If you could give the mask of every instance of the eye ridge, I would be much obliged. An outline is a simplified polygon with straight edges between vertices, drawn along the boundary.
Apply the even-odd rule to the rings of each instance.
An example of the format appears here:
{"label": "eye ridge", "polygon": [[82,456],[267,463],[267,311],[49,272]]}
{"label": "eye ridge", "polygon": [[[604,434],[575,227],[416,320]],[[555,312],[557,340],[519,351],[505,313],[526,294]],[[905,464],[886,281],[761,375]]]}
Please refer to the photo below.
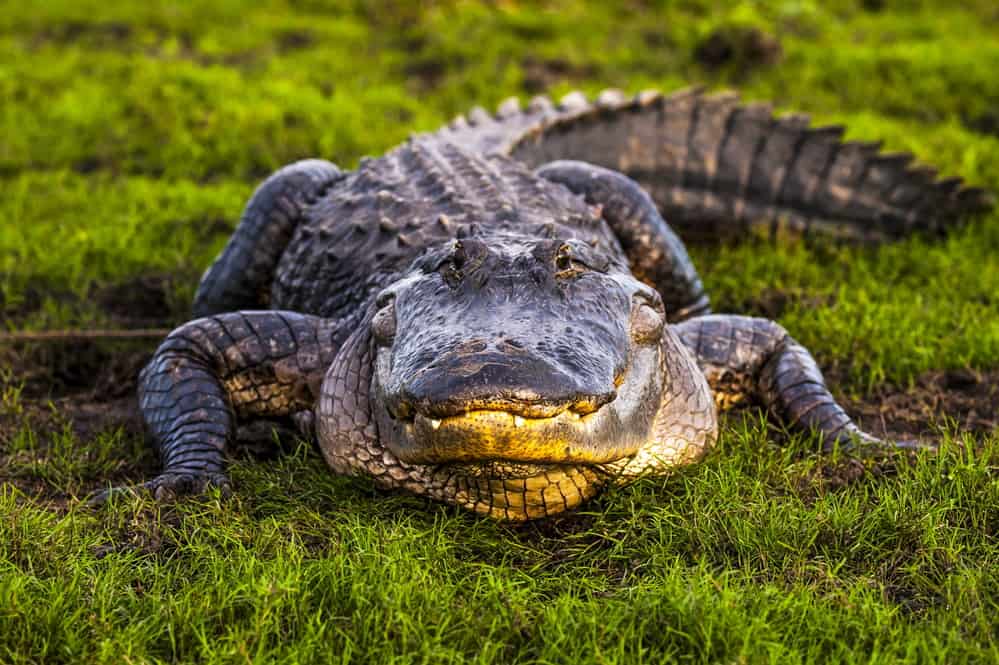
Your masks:
{"label": "eye ridge", "polygon": [[557,278],[570,278],[594,269],[581,258],[573,254],[571,246],[566,244],[559,247],[555,256],[555,274]]}
{"label": "eye ridge", "polygon": [[437,267],[437,271],[441,274],[447,284],[452,288],[456,288],[464,278],[466,268],[475,268],[481,261],[481,257],[470,256],[466,245],[460,240],[456,240],[453,244],[449,253],[440,262]]}

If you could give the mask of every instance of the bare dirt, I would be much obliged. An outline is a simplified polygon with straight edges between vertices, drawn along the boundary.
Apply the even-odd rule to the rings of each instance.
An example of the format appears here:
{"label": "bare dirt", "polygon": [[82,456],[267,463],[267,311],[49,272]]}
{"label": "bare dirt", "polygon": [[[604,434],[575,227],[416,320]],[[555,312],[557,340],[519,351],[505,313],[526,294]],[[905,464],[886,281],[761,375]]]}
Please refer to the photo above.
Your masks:
{"label": "bare dirt", "polygon": [[881,384],[862,399],[843,399],[844,406],[864,428],[878,436],[900,438],[936,437],[942,427],[979,436],[990,434],[999,424],[999,370],[985,372],[968,369],[930,371],[919,376],[912,387],[900,387],[889,383]]}
{"label": "bare dirt", "polygon": [[738,77],[744,76],[755,69],[775,65],[782,59],[783,51],[780,43],[775,37],[755,28],[740,26],[723,26],[710,33],[694,49],[694,59],[705,68],[712,71],[730,67],[735,69]]}
{"label": "bare dirt", "polygon": [[532,95],[541,94],[561,83],[567,81],[573,82],[593,77],[597,70],[591,65],[577,64],[561,58],[551,58],[545,59],[529,56],[520,63],[523,74],[523,85],[526,92]]}

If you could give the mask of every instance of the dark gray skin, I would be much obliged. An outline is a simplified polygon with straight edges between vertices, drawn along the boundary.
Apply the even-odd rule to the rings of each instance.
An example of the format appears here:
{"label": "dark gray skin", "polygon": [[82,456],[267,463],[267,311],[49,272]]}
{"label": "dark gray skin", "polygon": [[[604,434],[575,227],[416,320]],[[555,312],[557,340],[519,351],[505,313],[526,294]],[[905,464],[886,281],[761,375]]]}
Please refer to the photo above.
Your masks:
{"label": "dark gray skin", "polygon": [[906,167],[907,159],[879,155],[871,144],[841,143],[838,129],[810,129],[800,116],[776,118],[762,105],[738,106],[732,96],[675,95],[603,93],[594,103],[575,93],[556,106],[539,97],[525,110],[509,101],[493,116],[478,109],[434,134],[421,136],[348,174],[319,159],[300,162],[273,174],[254,194],[234,235],[198,287],[193,320],[170,334],[140,377],[140,403],[163,462],[163,474],[143,485],[159,498],[228,485],[224,459],[239,420],[292,415],[317,442],[331,468],[508,520],[532,519],[570,509],[606,487],[698,460],[717,438],[717,409],[756,402],[790,424],[818,432],[825,447],[894,446],[861,432],[832,398],[812,357],[777,324],[762,319],[710,314],[709,301],[683,244],[661,215],[689,236],[742,234],[758,226],[879,241],[915,231],[938,232],[988,203],[983,192]]}

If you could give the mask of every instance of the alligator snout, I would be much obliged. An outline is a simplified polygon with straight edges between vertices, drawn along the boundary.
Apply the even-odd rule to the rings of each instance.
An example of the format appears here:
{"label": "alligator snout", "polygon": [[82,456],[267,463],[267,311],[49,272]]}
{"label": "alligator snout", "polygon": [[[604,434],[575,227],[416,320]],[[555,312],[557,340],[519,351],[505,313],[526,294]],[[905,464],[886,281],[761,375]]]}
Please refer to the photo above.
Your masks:
{"label": "alligator snout", "polygon": [[408,420],[419,414],[428,418],[442,419],[473,411],[501,411],[525,418],[550,418],[567,411],[580,415],[589,415],[617,397],[613,377],[607,377],[606,381],[594,380],[594,385],[582,385],[577,377],[545,360],[526,353],[509,353],[498,350],[483,350],[469,351],[466,346],[445,354],[412,377],[395,396],[390,397],[388,407],[396,418]]}

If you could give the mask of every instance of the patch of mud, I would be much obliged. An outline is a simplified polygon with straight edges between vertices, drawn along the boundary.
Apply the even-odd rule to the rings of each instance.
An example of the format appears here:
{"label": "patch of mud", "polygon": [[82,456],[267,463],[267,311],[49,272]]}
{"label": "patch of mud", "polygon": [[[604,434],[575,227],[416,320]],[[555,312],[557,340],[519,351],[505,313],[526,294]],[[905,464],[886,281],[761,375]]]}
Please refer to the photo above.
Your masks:
{"label": "patch of mud", "polygon": [[146,327],[161,327],[171,323],[176,305],[172,299],[175,282],[173,276],[162,274],[154,274],[141,276],[95,290],[90,297],[105,311],[116,324],[135,328]]}
{"label": "patch of mud", "polygon": [[[138,374],[154,353],[158,339],[137,341],[52,341],[0,346],[0,448],[0,483],[14,486],[38,502],[60,511],[77,498],[109,485],[131,485],[154,476],[159,466],[147,438],[136,394]],[[298,441],[296,428],[291,420],[262,420],[236,430],[236,455],[271,459]],[[107,314],[118,315],[131,324],[161,310],[162,301],[143,301],[143,296],[162,291],[159,280],[138,280],[149,288],[136,288],[134,293],[121,285],[101,291],[99,299]],[[95,451],[89,447],[101,437],[115,435],[106,471],[98,477],[80,469],[94,468],[87,460]],[[60,469],[83,474],[71,483],[72,490],[59,489],[62,485],[49,481]]]}
{"label": "patch of mud", "polygon": [[521,62],[523,87],[528,94],[534,95],[543,93],[565,81],[576,81],[596,77],[597,69],[591,65],[578,65],[561,58],[540,59],[529,55]]}
{"label": "patch of mud", "polygon": [[713,31],[696,46],[693,54],[696,61],[706,68],[713,71],[725,68],[734,68],[740,77],[755,69],[774,65],[780,61],[783,55],[782,47],[776,38],[756,28],[741,26],[724,26]]}
{"label": "patch of mud", "polygon": [[[157,328],[168,327],[176,323],[187,305],[175,301],[176,284],[190,283],[197,275],[160,273],[139,276],[108,285],[92,285],[84,295],[66,290],[53,287],[43,282],[26,286],[14,299],[6,301],[4,293],[0,290],[0,313],[7,328],[18,329],[21,323],[50,304],[58,305],[63,310],[90,312],[95,304],[111,323],[122,328]],[[206,239],[223,232],[230,234],[232,229],[222,221],[213,221],[207,224]]]}
{"label": "patch of mud", "polygon": [[756,316],[771,319],[777,319],[794,306],[806,308],[820,308],[833,306],[836,301],[833,295],[818,295],[792,289],[766,289],[760,293],[744,301],[735,304],[731,307],[724,306],[724,311],[731,311],[750,316]]}
{"label": "patch of mud", "polygon": [[975,116],[966,116],[962,117],[964,125],[973,131],[990,136],[999,136],[999,112],[993,111],[989,111]]}
{"label": "patch of mud", "polygon": [[[7,369],[14,381],[23,385],[23,396],[36,399],[54,399],[76,393],[89,393],[112,399],[135,393],[135,378],[158,344],[158,340],[150,338],[137,341],[105,340],[53,340],[0,344],[0,367]],[[78,310],[84,318],[90,318],[95,305],[103,315],[100,328],[123,329],[169,329],[179,322],[174,288],[175,278],[167,275],[147,275],[106,286],[93,288],[83,297],[75,294],[27,289],[17,303],[7,303],[3,310],[5,325],[17,330],[19,321],[31,318],[35,321],[47,302],[54,301],[70,311]]]}
{"label": "patch of mud", "polygon": [[904,464],[912,459],[911,455],[901,454],[870,458],[860,458],[845,456],[835,458],[827,457],[823,458],[814,466],[794,477],[793,486],[795,494],[807,504],[811,504],[820,496],[837,491],[858,483],[872,483],[884,478],[896,475],[899,464]]}
{"label": "patch of mud", "polygon": [[[158,339],[136,341],[54,340],[0,345],[0,389],[5,397],[0,407],[0,483],[11,484],[35,499],[59,510],[72,500],[65,487],[73,487],[76,495],[108,484],[129,484],[154,472],[152,454],[136,454],[136,443],[144,438],[144,429],[136,398],[137,375],[155,350]],[[77,294],[69,296],[85,313],[97,305],[112,328],[170,327],[172,278],[154,275],[91,290],[83,304]],[[5,318],[16,327],[17,318],[36,315],[52,292],[37,293],[4,310]],[[93,454],[103,455],[90,447],[98,438],[118,432],[111,445],[121,448],[106,465],[101,478],[91,478],[95,464]]]}
{"label": "patch of mud", "polygon": [[[122,442],[121,454],[109,472],[98,479],[87,480],[76,494],[81,496],[108,484],[129,484],[153,472],[152,455],[135,456],[125,442],[140,439],[145,435],[136,396],[107,398],[90,394],[79,394],[50,399],[21,398],[15,408],[0,408],[0,484],[8,484],[56,509],[65,508],[73,498],[45,481],[46,467],[66,468],[66,456],[85,459],[90,453],[86,446],[101,436],[119,432],[117,440]],[[33,443],[27,448],[15,446],[13,439],[29,431]],[[57,441],[63,440],[67,433],[71,434],[75,448],[69,451]],[[42,466],[41,473],[31,470],[37,465]]]}
{"label": "patch of mud", "polygon": [[290,29],[278,33],[275,37],[275,43],[278,53],[283,54],[310,48],[318,42],[316,35],[310,31],[302,29]]}
{"label": "patch of mud", "polygon": [[43,44],[52,43],[60,45],[82,44],[97,48],[117,48],[130,40],[134,33],[134,29],[130,24],[116,21],[92,22],[70,20],[50,24],[35,33],[31,41],[32,46],[38,47]]}
{"label": "patch of mud", "polygon": [[31,343],[20,348],[0,351],[0,357],[11,370],[13,380],[23,385],[22,395],[26,398],[44,400],[83,395],[91,399],[111,400],[135,393],[137,374],[152,355],[156,342],[131,344],[91,341],[53,341],[42,343]]}
{"label": "patch of mud", "polygon": [[[953,426],[960,432],[966,432],[978,437],[989,435],[999,426],[999,370],[984,372],[967,369],[932,371],[920,375],[910,389],[887,383],[877,386],[870,394],[860,399],[843,399],[841,403],[863,429],[879,437],[898,439],[922,439],[931,440],[937,437],[939,428]],[[830,385],[835,386],[835,381],[829,380]]]}
{"label": "patch of mud", "polygon": [[439,87],[443,82],[449,72],[461,68],[464,64],[460,58],[448,59],[434,55],[411,58],[404,66],[403,70],[412,89],[419,92],[429,92]]}

